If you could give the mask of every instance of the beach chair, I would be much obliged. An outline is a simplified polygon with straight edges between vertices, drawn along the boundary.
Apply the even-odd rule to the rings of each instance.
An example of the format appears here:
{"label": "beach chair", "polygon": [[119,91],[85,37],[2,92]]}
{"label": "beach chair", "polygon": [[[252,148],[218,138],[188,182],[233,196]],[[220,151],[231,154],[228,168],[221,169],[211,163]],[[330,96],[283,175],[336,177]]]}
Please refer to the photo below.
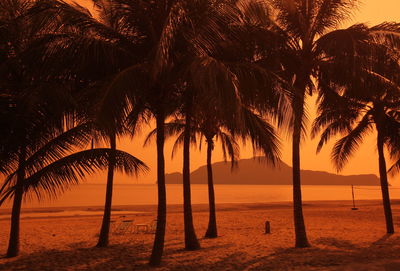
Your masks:
{"label": "beach chair", "polygon": [[135,232],[138,233],[155,233],[157,224],[157,220],[154,220],[150,223],[136,224],[135,227]]}
{"label": "beach chair", "polygon": [[133,230],[133,221],[135,220],[123,220],[120,222],[115,226],[114,233],[119,234],[123,234],[134,231]]}

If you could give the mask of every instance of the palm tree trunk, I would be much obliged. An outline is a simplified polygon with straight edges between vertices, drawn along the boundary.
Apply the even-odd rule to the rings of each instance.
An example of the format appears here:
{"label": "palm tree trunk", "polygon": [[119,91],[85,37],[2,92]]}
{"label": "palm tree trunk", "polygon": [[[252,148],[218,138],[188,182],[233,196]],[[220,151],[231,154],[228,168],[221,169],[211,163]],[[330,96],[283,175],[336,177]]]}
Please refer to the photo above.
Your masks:
{"label": "palm tree trunk", "polygon": [[184,211],[184,223],[185,245],[185,250],[196,250],[200,248],[200,245],[196,236],[193,221],[191,203],[190,173],[190,148],[191,126],[191,118],[190,105],[188,105],[186,109],[185,124],[184,136],[183,151],[183,189]]}
{"label": "palm tree trunk", "polygon": [[378,134],[377,139],[377,144],[379,160],[379,167],[381,187],[384,210],[384,211],[386,222],[387,233],[389,234],[393,234],[394,232],[393,220],[392,215],[390,199],[388,185],[386,165],[384,154],[384,148],[383,150],[384,141],[382,135],[379,128],[377,127]]}
{"label": "palm tree trunk", "polygon": [[212,161],[213,140],[212,139],[207,139],[207,168],[208,184],[209,206],[209,219],[208,228],[205,235],[206,238],[215,238],[218,236],[217,231],[216,215],[215,202],[215,198],[213,182]]}
{"label": "palm tree trunk", "polygon": [[157,141],[157,175],[158,197],[158,206],[157,223],[155,237],[151,257],[150,255],[149,265],[156,266],[160,265],[164,247],[165,232],[166,224],[166,198],[165,175],[164,146],[164,124],[165,118],[164,114],[157,114],[156,117]]}
{"label": "palm tree trunk", "polygon": [[20,215],[22,203],[23,193],[23,185],[25,177],[25,168],[26,150],[25,146],[21,148],[19,156],[19,165],[17,173],[17,178],[15,191],[12,209],[10,235],[8,248],[6,256],[10,258],[19,255],[19,243],[20,221]]}
{"label": "palm tree trunk", "polygon": [[112,202],[113,186],[114,172],[115,162],[115,155],[114,151],[116,150],[116,136],[114,132],[109,135],[111,152],[109,157],[109,161],[107,179],[106,195],[104,211],[103,219],[101,228],[98,242],[96,246],[99,247],[106,247],[109,242],[110,221],[111,215]]}
{"label": "palm tree trunk", "polygon": [[296,238],[295,245],[296,248],[302,248],[310,246],[308,242],[307,237],[303,214],[302,203],[301,181],[300,170],[300,145],[302,124],[302,120],[304,109],[304,91],[300,97],[294,97],[293,107],[294,111],[294,120],[292,148],[292,155],[293,189],[293,203],[294,215],[295,237]]}

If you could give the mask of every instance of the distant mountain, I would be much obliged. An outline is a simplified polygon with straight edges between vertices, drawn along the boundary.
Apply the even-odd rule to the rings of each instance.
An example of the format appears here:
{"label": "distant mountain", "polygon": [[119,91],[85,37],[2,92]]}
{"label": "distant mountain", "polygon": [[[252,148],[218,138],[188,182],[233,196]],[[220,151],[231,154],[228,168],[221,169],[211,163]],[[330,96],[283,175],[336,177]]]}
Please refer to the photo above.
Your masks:
{"label": "distant mountain", "polygon": [[[214,183],[219,184],[276,185],[287,185],[292,183],[292,168],[286,164],[282,162],[278,167],[274,168],[263,161],[259,158],[243,159],[238,161],[238,167],[231,171],[231,164],[224,162],[217,162],[213,164]],[[307,185],[359,185],[368,186],[379,185],[379,180],[377,176],[373,174],[351,175],[344,176],[321,171],[301,170],[302,184]],[[191,184],[207,184],[207,171],[206,166],[202,166],[191,173]],[[182,173],[174,172],[176,173],[166,174],[166,184],[178,184],[182,183]]]}

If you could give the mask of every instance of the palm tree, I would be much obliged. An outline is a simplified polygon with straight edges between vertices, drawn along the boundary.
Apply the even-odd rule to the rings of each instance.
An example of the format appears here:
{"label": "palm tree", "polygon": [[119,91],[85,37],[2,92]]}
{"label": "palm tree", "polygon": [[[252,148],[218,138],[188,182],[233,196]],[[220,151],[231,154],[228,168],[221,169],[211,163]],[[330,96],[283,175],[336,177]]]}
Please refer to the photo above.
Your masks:
{"label": "palm tree", "polygon": [[[389,43],[371,40],[376,42],[368,44],[369,49],[362,45],[357,48],[357,58],[350,60],[357,63],[358,69],[355,73],[348,75],[338,72],[330,74],[326,72],[324,76],[320,78],[322,92],[320,96],[319,115],[314,123],[313,136],[323,129],[317,151],[318,153],[323,145],[333,136],[337,134],[344,135],[334,145],[331,156],[335,166],[338,171],[342,169],[350,157],[368,134],[375,130],[377,134],[377,144],[380,180],[387,231],[388,235],[394,233],[393,221],[388,186],[386,162],[384,152],[385,145],[391,151],[392,157],[396,152],[396,142],[398,138],[399,121],[400,89],[399,70],[400,72],[399,54],[397,49]],[[365,27],[365,32],[369,31]],[[336,84],[335,88],[331,87]]]}
{"label": "palm tree", "polygon": [[[303,214],[302,203],[300,168],[300,142],[305,129],[304,124],[306,119],[305,108],[305,100],[307,94],[311,95],[319,88],[319,84],[314,84],[314,79],[319,80],[317,74],[329,70],[329,67],[338,67],[337,62],[343,60],[339,57],[340,49],[342,58],[354,54],[354,49],[350,46],[355,43],[361,43],[364,36],[359,34],[360,27],[356,25],[345,29],[336,29],[340,24],[350,17],[353,10],[360,1],[354,0],[339,0],[335,1],[327,0],[270,0],[272,11],[265,4],[257,5],[256,1],[247,9],[252,16],[249,23],[259,46],[259,58],[264,59],[264,68],[273,70],[287,83],[282,85],[290,94],[292,116],[290,124],[292,135],[293,199],[295,233],[296,237],[295,246],[300,248],[310,246],[307,237]],[[393,29],[384,24],[369,31],[371,35],[383,37],[393,36]]]}
{"label": "palm tree", "polygon": [[[215,115],[212,117],[209,111],[203,111],[205,113],[199,124],[199,130],[204,137],[207,145],[207,152],[206,156],[207,174],[208,193],[209,205],[209,220],[207,229],[205,234],[205,238],[214,238],[218,237],[217,223],[216,216],[215,197],[213,176],[212,167],[212,153],[214,149],[215,144],[214,139],[221,142],[221,144],[225,160],[229,156],[233,168],[235,162],[239,156],[239,148],[235,138],[229,131],[224,131],[222,125]],[[204,115],[207,115],[210,117],[206,117]]]}
{"label": "palm tree", "polygon": [[[115,150],[116,152],[116,141],[117,133],[120,134],[127,133],[123,126],[124,120],[123,116],[119,116],[119,118],[115,120],[113,119],[109,119],[107,108],[102,107],[100,115],[97,119],[110,145],[111,155],[109,156],[107,178],[106,195],[104,211],[103,219],[98,242],[96,246],[99,247],[105,247],[108,245],[110,226],[111,213],[112,203],[113,183],[114,177],[114,170],[116,163]],[[108,99],[102,99],[102,101],[108,101]]]}

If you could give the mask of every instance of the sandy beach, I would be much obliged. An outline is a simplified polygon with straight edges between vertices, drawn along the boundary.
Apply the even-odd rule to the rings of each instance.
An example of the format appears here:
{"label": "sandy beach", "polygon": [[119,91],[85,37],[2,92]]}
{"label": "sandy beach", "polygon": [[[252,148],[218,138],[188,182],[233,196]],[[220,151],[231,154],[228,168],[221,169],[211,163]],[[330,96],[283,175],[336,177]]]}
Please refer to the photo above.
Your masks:
{"label": "sandy beach", "polygon": [[[379,201],[363,201],[358,204],[359,210],[353,212],[349,201],[328,201],[324,202],[304,202],[304,213],[309,239],[313,246],[306,249],[293,249],[294,237],[291,205],[287,203],[247,204],[226,204],[218,205],[217,219],[220,237],[215,239],[202,239],[207,226],[208,214],[206,205],[194,205],[194,221],[197,234],[201,242],[202,249],[197,251],[183,251],[183,217],[180,206],[173,205],[168,207],[166,242],[163,265],[155,270],[327,270],[347,270],[351,271],[374,270],[395,271],[400,269],[400,234],[386,236],[385,226],[382,208]],[[153,234],[112,231],[109,248],[94,248],[102,217],[96,213],[94,206],[86,216],[83,212],[73,216],[27,217],[21,218],[21,255],[11,259],[0,258],[0,270],[150,270],[147,264],[153,241]],[[112,217],[116,226],[123,220],[134,220],[133,224],[148,224],[155,218],[156,210],[155,206],[116,206],[117,213]],[[3,218],[0,222],[0,251],[4,255],[8,241],[9,219]],[[400,201],[393,201],[393,209],[395,227],[399,227]],[[267,219],[271,224],[271,234],[264,234],[264,226]],[[80,210],[77,206],[66,211]],[[29,210],[35,214],[39,210]],[[61,210],[46,210],[56,212]]]}

